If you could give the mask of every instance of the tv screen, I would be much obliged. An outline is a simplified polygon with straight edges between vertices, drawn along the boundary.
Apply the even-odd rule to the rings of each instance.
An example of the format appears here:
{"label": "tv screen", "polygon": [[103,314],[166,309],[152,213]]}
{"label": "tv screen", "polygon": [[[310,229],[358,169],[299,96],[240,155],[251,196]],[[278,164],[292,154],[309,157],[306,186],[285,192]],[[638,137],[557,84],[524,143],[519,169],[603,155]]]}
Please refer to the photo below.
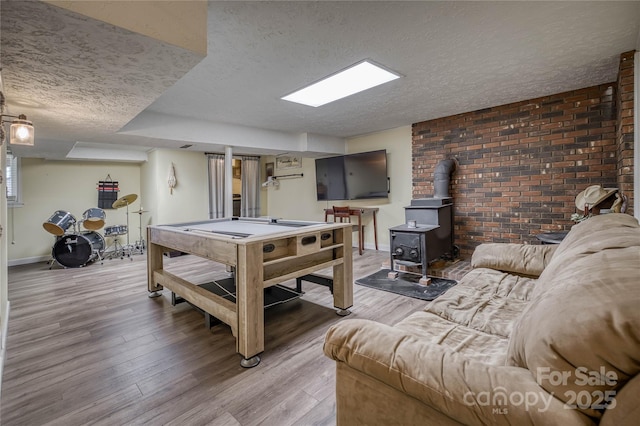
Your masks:
{"label": "tv screen", "polygon": [[316,159],[316,184],[318,200],[351,200],[377,198],[388,198],[388,182],[387,173],[386,150],[373,151],[320,159]]}
{"label": "tv screen", "polygon": [[316,159],[316,178],[317,200],[342,200],[346,199],[346,188],[344,164],[344,158],[341,156],[322,159]]}

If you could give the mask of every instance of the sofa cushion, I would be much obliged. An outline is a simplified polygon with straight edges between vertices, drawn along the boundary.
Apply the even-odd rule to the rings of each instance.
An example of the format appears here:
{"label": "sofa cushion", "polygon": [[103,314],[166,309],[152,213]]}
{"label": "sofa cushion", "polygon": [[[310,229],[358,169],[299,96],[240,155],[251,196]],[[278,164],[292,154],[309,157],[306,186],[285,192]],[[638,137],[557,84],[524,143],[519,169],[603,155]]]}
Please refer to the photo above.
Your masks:
{"label": "sofa cushion", "polygon": [[541,275],[534,289],[531,302],[515,325],[509,344],[507,364],[528,368],[543,388],[564,402],[593,417],[600,417],[604,404],[632,377],[640,372],[640,268],[640,228],[636,219],[628,215],[613,213],[594,217],[575,226],[557,250],[552,260]]}
{"label": "sofa cushion", "polygon": [[[638,227],[638,221],[632,216],[620,213],[610,213],[608,214],[594,216],[589,219],[574,225],[571,230],[558,246],[554,256],[564,256],[566,252],[577,249],[580,250],[588,243],[591,250],[599,250],[599,249],[613,246],[611,239],[607,234],[606,230],[617,230],[617,235],[624,236],[627,230],[631,232],[630,237]],[[599,231],[598,239],[593,236],[595,231]],[[623,241],[627,241],[626,237]]]}
{"label": "sofa cushion", "polygon": [[423,312],[417,312],[399,322],[396,327],[417,338],[441,345],[477,361],[503,366],[507,354],[508,340],[515,319],[520,316],[528,300],[535,282],[533,279],[490,269],[480,268],[472,271],[460,280],[459,284],[452,288],[429,304]]}
{"label": "sofa cushion", "polygon": [[[544,392],[526,369],[501,365],[492,365],[477,361],[447,347],[435,344],[424,338],[415,336],[398,328],[362,319],[347,319],[331,326],[327,332],[323,349],[325,354],[338,362],[337,375],[349,374],[347,378],[338,378],[337,409],[358,410],[350,416],[343,412],[337,414],[342,423],[352,425],[401,424],[417,425],[442,424],[442,420],[435,415],[432,422],[409,415],[401,417],[395,422],[377,418],[375,410],[365,412],[374,399],[394,398],[383,401],[377,406],[398,411],[416,408],[411,404],[405,404],[403,396],[419,401],[446,417],[467,425],[594,425],[590,418],[577,411],[564,409],[563,403]],[[351,403],[344,404],[342,399],[345,393],[362,401],[362,405]],[[376,388],[375,383],[387,388],[381,391]],[[386,392],[393,388],[398,393]],[[362,393],[364,387],[369,392]]]}
{"label": "sofa cushion", "polygon": [[510,336],[514,320],[520,316],[528,301],[536,280],[491,269],[480,268],[473,270],[463,277],[458,284],[426,306],[425,310],[453,323],[486,333],[508,338]]}
{"label": "sofa cushion", "polygon": [[550,261],[557,247],[556,245],[530,245],[510,243],[483,243],[474,250],[471,261],[471,266],[475,268],[489,268],[507,272],[512,272],[518,274],[533,276],[539,276]]}
{"label": "sofa cushion", "polygon": [[396,328],[423,341],[444,346],[473,360],[489,364],[498,365],[504,364],[508,347],[508,339],[504,337],[479,331],[469,327],[457,324],[432,313],[422,311],[413,313],[394,326]]}
{"label": "sofa cushion", "polygon": [[637,247],[640,243],[637,237],[639,230],[638,222],[633,216],[617,213],[612,213],[593,217],[574,226],[555,251],[551,260],[540,276],[539,282],[534,293],[545,293],[548,287],[554,285],[554,277],[561,271],[567,267],[568,262],[587,256],[599,251],[627,247]]}

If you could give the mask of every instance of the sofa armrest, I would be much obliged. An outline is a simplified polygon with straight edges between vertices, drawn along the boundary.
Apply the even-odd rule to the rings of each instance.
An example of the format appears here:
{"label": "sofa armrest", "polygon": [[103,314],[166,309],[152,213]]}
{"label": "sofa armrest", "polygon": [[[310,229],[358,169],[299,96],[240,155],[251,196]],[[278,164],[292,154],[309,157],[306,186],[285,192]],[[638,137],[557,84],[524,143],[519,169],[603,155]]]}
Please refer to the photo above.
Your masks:
{"label": "sofa armrest", "polygon": [[510,243],[484,243],[475,248],[470,264],[474,268],[486,268],[525,275],[538,277],[550,261],[558,245],[530,245]]}
{"label": "sofa armrest", "polygon": [[474,361],[435,343],[421,340],[398,329],[368,320],[353,319],[343,321],[331,327],[325,336],[324,351],[327,356],[398,390],[430,406],[452,419],[465,424],[582,424],[586,425],[593,424],[589,417],[575,410],[564,409],[561,401],[555,398],[538,385],[529,370],[517,367],[489,365]]}

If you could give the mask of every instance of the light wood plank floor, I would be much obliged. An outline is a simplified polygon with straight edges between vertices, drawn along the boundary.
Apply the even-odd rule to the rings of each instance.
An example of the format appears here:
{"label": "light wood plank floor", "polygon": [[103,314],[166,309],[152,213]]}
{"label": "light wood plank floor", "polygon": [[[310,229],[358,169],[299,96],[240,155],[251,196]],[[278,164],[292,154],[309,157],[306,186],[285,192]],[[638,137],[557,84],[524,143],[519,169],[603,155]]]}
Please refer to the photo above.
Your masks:
{"label": "light wood plank floor", "polygon": [[[49,268],[45,263],[11,267],[9,271],[9,297],[11,304],[7,353],[1,394],[1,424],[6,425],[122,425],[126,424],[181,425],[335,425],[335,364],[322,353],[324,334],[330,325],[352,318],[364,318],[392,324],[425,306],[427,302],[355,285],[353,314],[345,319],[336,315],[328,288],[310,283],[303,283],[304,296],[300,299],[265,310],[266,346],[260,365],[251,369],[242,368],[229,327],[223,324],[205,329],[203,316],[186,304],[171,306],[170,293],[166,289],[161,298],[151,299],[146,296],[146,256],[137,255],[131,260],[114,259],[76,269]],[[224,267],[193,256],[165,259],[166,269],[195,281],[203,282],[225,276]],[[389,254],[368,250],[361,257],[354,251],[354,279],[377,271]],[[295,286],[294,280],[284,284]]]}

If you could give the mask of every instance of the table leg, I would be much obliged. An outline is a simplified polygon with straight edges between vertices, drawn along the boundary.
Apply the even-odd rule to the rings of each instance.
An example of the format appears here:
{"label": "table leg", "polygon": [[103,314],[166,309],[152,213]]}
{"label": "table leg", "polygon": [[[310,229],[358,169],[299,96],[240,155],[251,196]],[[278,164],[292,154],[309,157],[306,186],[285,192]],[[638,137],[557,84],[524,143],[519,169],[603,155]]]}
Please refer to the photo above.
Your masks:
{"label": "table leg", "polygon": [[333,266],[333,294],[334,306],[338,309],[337,314],[342,316],[349,315],[351,312],[347,309],[353,306],[353,277],[351,249],[352,239],[351,228],[342,228],[340,231],[342,237],[340,239],[343,244],[343,248],[337,249],[342,253],[343,263]]}
{"label": "table leg", "polygon": [[422,270],[422,276],[419,281],[419,284],[425,285],[429,285],[431,283],[431,279],[427,276],[428,270],[427,272],[428,266],[428,260],[426,244],[425,239],[426,241],[426,234],[421,232],[420,237],[420,242],[422,250],[421,256]]}
{"label": "table leg", "polygon": [[163,247],[151,243],[150,229],[148,230],[147,241],[149,241],[147,253],[147,266],[148,286],[149,298],[160,297],[163,287],[154,282],[154,271],[161,270],[163,269]]}
{"label": "table leg", "polygon": [[377,212],[375,211],[373,211],[373,216],[374,234],[374,239],[376,252],[378,249],[377,228],[377,221],[376,216],[377,218]]}
{"label": "table leg", "polygon": [[358,242],[359,254],[361,255],[363,254],[364,236],[363,228],[362,223],[362,217],[361,213],[357,213],[358,221],[358,236],[359,240]]}
{"label": "table leg", "polygon": [[393,242],[394,234],[392,230],[390,233],[390,270],[387,277],[390,279],[394,279],[398,278],[399,274],[395,269],[394,254],[393,250],[391,250],[391,247],[393,247]]}
{"label": "table leg", "polygon": [[248,245],[238,245],[238,254],[236,272],[236,285],[237,295],[236,306],[238,319],[237,351],[244,357],[240,365],[247,368],[256,366],[260,361],[258,354],[264,351],[264,300],[263,277],[263,268],[259,266],[262,262],[262,255],[261,244],[250,244]]}

